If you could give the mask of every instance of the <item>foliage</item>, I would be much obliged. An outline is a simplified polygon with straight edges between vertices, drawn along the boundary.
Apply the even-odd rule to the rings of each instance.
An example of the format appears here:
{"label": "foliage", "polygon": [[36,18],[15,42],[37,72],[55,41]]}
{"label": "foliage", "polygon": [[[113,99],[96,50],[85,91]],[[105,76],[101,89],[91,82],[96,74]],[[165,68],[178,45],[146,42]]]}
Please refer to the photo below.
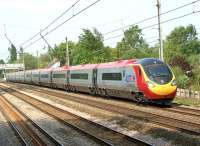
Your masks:
{"label": "foliage", "polygon": [[0,61],[0,64],[5,64],[4,60],[2,58]]}
{"label": "foliage", "polygon": [[189,82],[189,79],[181,68],[177,67],[173,67],[172,69],[174,74],[175,75],[178,87],[182,88],[186,88],[189,84],[188,80]]}
{"label": "foliage", "polygon": [[25,69],[28,70],[33,69],[37,69],[37,57],[34,56],[28,53],[24,53],[24,57]]}
{"label": "foliage", "polygon": [[48,65],[50,61],[50,57],[48,53],[43,53],[45,54],[40,54],[39,58],[38,59],[38,67],[41,68],[46,68]]}
{"label": "foliage", "polygon": [[129,28],[129,29],[124,32],[124,36],[121,41],[117,43],[118,54],[119,58],[125,59],[134,58],[142,58],[148,56],[148,55],[145,50],[146,49],[148,48],[148,44],[146,42],[143,37],[142,30],[136,25]]}
{"label": "foliage", "polygon": [[176,97],[174,101],[173,102],[173,103],[177,103],[183,105],[190,106],[194,106],[200,108],[200,100],[199,99],[191,98]]}
{"label": "foliage", "polygon": [[[56,58],[60,60],[62,66],[63,65],[66,63],[66,43],[62,43],[57,46],[55,45],[54,49],[52,50],[52,54],[53,58]],[[76,48],[76,44],[74,42],[70,41],[68,41],[68,45],[69,53],[70,64],[72,64],[73,60],[72,53],[75,48]]]}
{"label": "foliage", "polygon": [[168,35],[164,44],[165,48],[165,53],[168,61],[171,57],[173,58],[178,55],[181,56],[181,55],[186,57],[189,55],[195,54],[199,54],[200,52],[200,41],[199,41],[197,36],[198,34],[195,27],[193,25],[189,25],[185,27],[181,26],[176,28]]}
{"label": "foliage", "polygon": [[176,66],[180,68],[185,72],[183,73],[187,73],[192,72],[192,67],[188,61],[187,61],[185,57],[181,56],[176,56],[176,57],[171,59],[170,65],[172,66]]}
{"label": "foliage", "polygon": [[108,47],[104,47],[102,34],[95,29],[92,31],[88,29],[83,29],[83,33],[79,36],[79,40],[77,46],[73,51],[72,53],[73,59],[72,64],[80,64],[93,63],[97,63],[104,62],[110,59],[110,48]]}
{"label": "foliage", "polygon": [[11,45],[8,49],[10,53],[10,56],[9,63],[12,63],[17,60],[17,52],[16,48],[12,43]]}

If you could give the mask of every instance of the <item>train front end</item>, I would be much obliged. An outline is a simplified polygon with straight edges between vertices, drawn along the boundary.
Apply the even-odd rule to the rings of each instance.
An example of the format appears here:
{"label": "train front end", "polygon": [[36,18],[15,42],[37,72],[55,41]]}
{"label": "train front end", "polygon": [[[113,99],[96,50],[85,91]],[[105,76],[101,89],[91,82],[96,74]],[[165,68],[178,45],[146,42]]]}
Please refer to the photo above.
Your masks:
{"label": "train front end", "polygon": [[139,61],[142,74],[142,78],[140,83],[141,83],[140,87],[143,93],[145,98],[149,100],[148,101],[159,103],[165,103],[167,104],[171,102],[174,98],[176,94],[177,88],[175,77],[172,71],[167,64],[157,59],[150,58],[148,59],[143,59]]}

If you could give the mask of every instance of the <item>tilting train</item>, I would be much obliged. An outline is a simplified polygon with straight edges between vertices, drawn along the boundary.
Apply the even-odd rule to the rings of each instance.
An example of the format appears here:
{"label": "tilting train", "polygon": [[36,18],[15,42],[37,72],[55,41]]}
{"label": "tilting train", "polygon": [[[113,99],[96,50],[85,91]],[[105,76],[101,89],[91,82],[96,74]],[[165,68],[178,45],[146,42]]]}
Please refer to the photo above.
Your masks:
{"label": "tilting train", "polygon": [[74,66],[69,67],[65,66],[60,68],[21,71],[12,73],[8,73],[6,76],[7,81],[41,85],[42,86],[47,86],[53,88],[61,88],[67,91],[76,92],[84,92],[89,93],[95,95],[99,95],[107,97],[110,96],[130,99],[139,102],[170,103],[175,97],[177,88],[176,84],[175,77],[168,65],[157,59],[153,58],[146,58],[144,59],[132,59],[106,63],[96,64],[90,64]]}

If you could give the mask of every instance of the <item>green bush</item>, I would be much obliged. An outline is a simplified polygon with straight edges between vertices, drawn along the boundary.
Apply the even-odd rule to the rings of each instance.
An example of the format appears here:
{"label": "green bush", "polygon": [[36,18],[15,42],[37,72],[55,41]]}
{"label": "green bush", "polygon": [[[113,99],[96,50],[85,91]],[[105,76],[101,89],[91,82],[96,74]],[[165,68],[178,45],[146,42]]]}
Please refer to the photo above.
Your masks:
{"label": "green bush", "polygon": [[176,78],[177,84],[179,88],[187,88],[189,84],[189,78],[187,77],[182,69],[178,67],[173,67],[175,68],[172,68],[174,74]]}

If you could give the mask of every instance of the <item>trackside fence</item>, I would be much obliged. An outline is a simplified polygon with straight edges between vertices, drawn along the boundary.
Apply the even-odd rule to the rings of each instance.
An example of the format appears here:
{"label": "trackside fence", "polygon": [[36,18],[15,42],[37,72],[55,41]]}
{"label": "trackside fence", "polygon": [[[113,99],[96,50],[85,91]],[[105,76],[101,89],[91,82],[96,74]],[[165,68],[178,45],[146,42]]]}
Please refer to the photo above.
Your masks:
{"label": "trackside fence", "polygon": [[187,89],[182,89],[178,88],[177,91],[176,96],[180,97],[191,98],[199,99],[200,101],[200,91],[194,91]]}

